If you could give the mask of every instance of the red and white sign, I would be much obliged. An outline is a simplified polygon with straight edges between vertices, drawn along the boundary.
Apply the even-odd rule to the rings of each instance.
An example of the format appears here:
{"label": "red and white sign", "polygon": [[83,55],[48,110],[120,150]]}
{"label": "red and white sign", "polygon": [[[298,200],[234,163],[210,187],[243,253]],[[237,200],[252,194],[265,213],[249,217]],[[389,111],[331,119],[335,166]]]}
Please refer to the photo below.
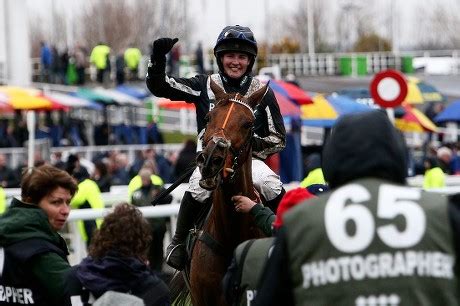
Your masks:
{"label": "red and white sign", "polygon": [[370,84],[370,91],[371,95],[375,102],[383,108],[392,108],[400,105],[405,99],[407,95],[408,89],[407,82],[403,74],[396,70],[389,69],[389,70],[382,71],[376,74],[372,80]]}

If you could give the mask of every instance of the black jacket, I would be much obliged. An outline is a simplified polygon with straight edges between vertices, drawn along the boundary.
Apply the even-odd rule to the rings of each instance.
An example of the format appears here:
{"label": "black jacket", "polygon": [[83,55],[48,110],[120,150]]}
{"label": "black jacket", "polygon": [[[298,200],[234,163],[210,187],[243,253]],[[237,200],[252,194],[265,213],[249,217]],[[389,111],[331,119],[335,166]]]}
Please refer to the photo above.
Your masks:
{"label": "black jacket", "polygon": [[90,257],[85,258],[79,265],[73,267],[69,277],[69,283],[80,283],[84,290],[80,294],[84,303],[85,297],[85,291],[87,290],[97,299],[108,290],[131,294],[143,299],[146,306],[165,306],[170,305],[170,295],[169,290],[166,284],[140,260],[136,258],[129,258],[123,257],[112,250],[108,255],[100,259],[94,259]]}
{"label": "black jacket", "polygon": [[[228,78],[220,74],[215,74],[210,76],[202,74],[191,78],[174,78],[166,75],[163,63],[157,63],[149,67],[146,82],[149,89],[155,96],[168,98],[172,100],[182,100],[188,103],[195,103],[196,109],[197,131],[200,137],[206,125],[205,116],[214,106],[214,95],[211,90],[209,84],[210,77],[228,93],[238,92],[243,95],[253,92],[254,88],[258,89],[262,86],[259,81],[250,76],[245,76],[240,80],[236,81]],[[255,113],[256,119],[254,130],[253,145],[253,155],[259,158],[264,159],[270,155],[281,151],[285,146],[286,133],[282,116],[273,91],[269,88],[262,101],[258,106]]]}

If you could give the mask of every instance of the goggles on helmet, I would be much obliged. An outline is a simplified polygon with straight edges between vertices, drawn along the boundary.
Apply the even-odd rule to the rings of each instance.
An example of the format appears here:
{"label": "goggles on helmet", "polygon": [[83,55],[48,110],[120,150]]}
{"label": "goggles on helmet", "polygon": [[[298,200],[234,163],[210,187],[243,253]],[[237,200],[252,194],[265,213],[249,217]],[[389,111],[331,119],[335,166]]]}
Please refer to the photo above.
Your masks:
{"label": "goggles on helmet", "polygon": [[221,38],[218,40],[223,39],[231,39],[231,38],[248,40],[254,43],[256,43],[255,39],[252,32],[248,31],[242,31],[234,29],[229,29],[223,33]]}

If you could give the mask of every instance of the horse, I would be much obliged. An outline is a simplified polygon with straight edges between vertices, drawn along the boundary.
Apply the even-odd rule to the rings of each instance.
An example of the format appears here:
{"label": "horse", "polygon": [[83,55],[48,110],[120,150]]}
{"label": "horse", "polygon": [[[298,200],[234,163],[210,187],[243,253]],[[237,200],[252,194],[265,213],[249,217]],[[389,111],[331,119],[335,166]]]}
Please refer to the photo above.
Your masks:
{"label": "horse", "polygon": [[227,305],[221,286],[221,282],[233,255],[233,251],[239,243],[249,239],[264,237],[262,231],[257,228],[251,215],[236,212],[231,197],[235,195],[244,195],[252,199],[259,199],[252,181],[252,140],[255,118],[254,109],[262,99],[267,90],[267,86],[261,88],[247,98],[238,93],[227,94],[224,90],[211,80],[211,88],[216,98],[216,105],[207,115],[207,124],[203,139],[203,150],[197,157],[197,164],[202,175],[200,186],[207,190],[212,190],[212,203],[210,211],[201,231],[198,232],[196,242],[192,252],[189,270],[189,286],[191,298],[193,305]]}

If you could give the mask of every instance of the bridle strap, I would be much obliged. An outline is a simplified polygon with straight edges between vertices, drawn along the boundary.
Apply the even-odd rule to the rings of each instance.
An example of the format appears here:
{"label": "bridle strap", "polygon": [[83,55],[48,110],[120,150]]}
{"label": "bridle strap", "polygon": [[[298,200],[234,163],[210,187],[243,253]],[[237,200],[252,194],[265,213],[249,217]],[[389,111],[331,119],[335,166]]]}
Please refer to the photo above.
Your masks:
{"label": "bridle strap", "polygon": [[234,103],[232,103],[227,113],[226,117],[222,126],[222,130],[224,131],[229,118],[234,106]]}

